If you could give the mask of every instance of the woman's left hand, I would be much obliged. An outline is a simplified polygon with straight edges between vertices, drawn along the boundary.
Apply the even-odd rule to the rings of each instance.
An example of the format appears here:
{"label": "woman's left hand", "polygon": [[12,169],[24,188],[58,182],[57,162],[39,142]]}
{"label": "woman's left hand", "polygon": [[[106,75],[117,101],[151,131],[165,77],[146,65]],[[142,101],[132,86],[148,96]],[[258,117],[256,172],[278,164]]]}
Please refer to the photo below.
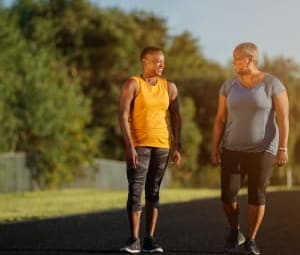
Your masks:
{"label": "woman's left hand", "polygon": [[179,151],[178,150],[174,150],[172,153],[172,161],[171,163],[176,165],[174,166],[179,166],[179,165],[181,161],[181,155]]}
{"label": "woman's left hand", "polygon": [[288,160],[288,155],[287,151],[283,151],[279,150],[276,157],[276,162],[279,167],[285,166],[287,164]]}

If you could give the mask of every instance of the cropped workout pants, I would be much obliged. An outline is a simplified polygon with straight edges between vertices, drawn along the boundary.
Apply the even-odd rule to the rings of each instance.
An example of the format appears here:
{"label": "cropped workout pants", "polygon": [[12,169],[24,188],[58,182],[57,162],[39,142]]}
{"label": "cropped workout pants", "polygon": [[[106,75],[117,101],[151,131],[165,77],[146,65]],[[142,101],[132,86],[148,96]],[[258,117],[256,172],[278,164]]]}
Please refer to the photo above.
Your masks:
{"label": "cropped workout pants", "polygon": [[248,178],[247,182],[248,186],[248,204],[255,205],[264,205],[266,198],[266,188],[268,184],[271,175],[275,157],[274,155],[268,152],[256,152],[250,153],[246,152],[234,151],[223,149],[221,157],[221,198],[223,202],[228,203],[232,203],[237,201],[237,196],[244,178],[246,175]]}
{"label": "cropped workout pants", "polygon": [[161,183],[168,163],[169,155],[169,149],[164,148],[144,147],[136,147],[136,151],[138,155],[138,163],[137,168],[133,168],[129,162],[127,162],[127,168],[128,190],[127,211],[140,211],[142,207],[141,204],[141,198],[144,187],[145,187],[145,198],[147,202],[151,202],[156,209],[159,205],[159,192]]}

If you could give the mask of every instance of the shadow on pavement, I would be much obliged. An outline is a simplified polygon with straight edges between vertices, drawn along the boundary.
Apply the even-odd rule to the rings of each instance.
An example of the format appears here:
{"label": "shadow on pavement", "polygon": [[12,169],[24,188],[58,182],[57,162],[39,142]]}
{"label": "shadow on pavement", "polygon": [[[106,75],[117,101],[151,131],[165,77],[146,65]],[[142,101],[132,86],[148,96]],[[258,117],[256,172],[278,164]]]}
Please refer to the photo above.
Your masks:
{"label": "shadow on pavement", "polygon": [[[81,215],[36,221],[4,224],[0,224],[0,255],[5,254],[11,255],[15,254],[22,255],[28,254],[51,255],[56,255],[119,254],[119,249],[127,239],[128,231],[126,214],[125,210],[115,210],[106,212]],[[166,254],[196,254],[203,255],[222,254],[224,239],[228,231],[228,227],[224,217],[219,199],[211,199],[195,200],[190,202],[162,205],[160,211],[160,219],[157,231],[157,237],[163,245]],[[266,216],[257,240],[263,254],[282,255],[300,255],[300,244],[299,240],[300,228],[300,206],[298,202],[300,195],[300,191],[269,193],[268,198]],[[240,196],[242,230],[246,231],[246,212],[247,196]]]}

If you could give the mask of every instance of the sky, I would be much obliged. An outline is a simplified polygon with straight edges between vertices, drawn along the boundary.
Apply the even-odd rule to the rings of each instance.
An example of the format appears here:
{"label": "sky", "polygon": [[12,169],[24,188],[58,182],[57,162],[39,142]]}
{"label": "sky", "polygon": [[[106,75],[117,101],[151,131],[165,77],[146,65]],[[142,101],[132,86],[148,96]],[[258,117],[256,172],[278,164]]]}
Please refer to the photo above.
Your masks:
{"label": "sky", "polygon": [[[170,35],[174,35],[179,34],[185,31],[189,31],[198,41],[203,54],[207,58],[218,62],[225,65],[231,62],[233,49],[238,43],[249,41],[254,42],[258,47],[260,51],[260,56],[265,54],[271,57],[283,56],[292,59],[300,64],[300,0],[197,0],[89,0],[101,7],[117,7],[127,12],[134,10],[142,10],[152,12],[156,15],[165,19],[168,26]],[[13,0],[2,0],[5,4],[10,4]]]}
{"label": "sky", "polygon": [[258,47],[260,51],[260,56],[265,54],[271,57],[284,56],[292,59],[300,64],[300,0],[253,0],[249,1],[243,0],[90,0],[101,7],[117,7],[129,12],[133,10],[142,10],[152,12],[158,16],[165,18],[169,29],[170,35],[180,34],[184,31],[189,31],[198,41],[203,54],[207,58],[218,62],[223,65],[227,64],[231,61],[233,48],[239,43],[249,41],[254,42]]}

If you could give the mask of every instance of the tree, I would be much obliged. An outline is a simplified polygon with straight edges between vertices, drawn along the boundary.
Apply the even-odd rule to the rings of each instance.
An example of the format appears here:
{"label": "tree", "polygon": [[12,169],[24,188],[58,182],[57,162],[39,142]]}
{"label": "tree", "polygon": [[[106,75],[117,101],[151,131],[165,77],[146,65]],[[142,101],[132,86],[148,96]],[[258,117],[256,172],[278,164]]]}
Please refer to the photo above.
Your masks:
{"label": "tree", "polygon": [[207,63],[203,56],[199,48],[198,42],[189,32],[185,32],[179,35],[174,36],[170,39],[169,46],[166,51],[167,59],[167,65],[166,72],[168,76],[177,81],[181,81],[194,79],[202,76],[202,72],[203,66]]}
{"label": "tree", "polygon": [[1,93],[2,118],[5,118],[3,128],[1,126],[1,151],[22,151],[26,152],[29,165],[37,185],[41,187],[52,187],[57,186],[69,180],[80,171],[80,166],[89,160],[93,156],[96,147],[90,134],[83,132],[86,124],[90,121],[89,100],[82,96],[78,80],[69,78],[68,69],[63,59],[57,53],[53,44],[51,20],[32,19],[30,24],[32,29],[31,35],[34,40],[27,40],[23,33],[18,27],[19,17],[2,13],[0,21],[1,33],[0,47],[6,51],[0,53],[0,63],[2,68],[0,74],[0,89],[6,93]]}
{"label": "tree", "polygon": [[194,120],[196,114],[194,103],[192,99],[187,97],[183,97],[180,101],[181,106],[182,124],[183,122],[182,129],[182,164],[178,167],[173,167],[172,170],[174,180],[173,185],[176,186],[190,186],[194,183],[194,179],[195,175],[199,170],[198,160],[200,144],[202,139],[201,132],[197,126]]}
{"label": "tree", "polygon": [[17,73],[17,67],[13,64],[19,60],[17,56],[22,46],[22,42],[19,38],[18,34],[15,33],[15,28],[8,20],[8,16],[4,9],[1,9],[0,16],[0,45],[1,49],[0,56],[0,119],[1,123],[0,128],[0,151],[14,151],[16,147],[17,139],[16,134],[18,128],[20,124],[15,114],[13,106],[17,103],[16,94],[20,87],[20,81],[19,77],[14,75]]}

